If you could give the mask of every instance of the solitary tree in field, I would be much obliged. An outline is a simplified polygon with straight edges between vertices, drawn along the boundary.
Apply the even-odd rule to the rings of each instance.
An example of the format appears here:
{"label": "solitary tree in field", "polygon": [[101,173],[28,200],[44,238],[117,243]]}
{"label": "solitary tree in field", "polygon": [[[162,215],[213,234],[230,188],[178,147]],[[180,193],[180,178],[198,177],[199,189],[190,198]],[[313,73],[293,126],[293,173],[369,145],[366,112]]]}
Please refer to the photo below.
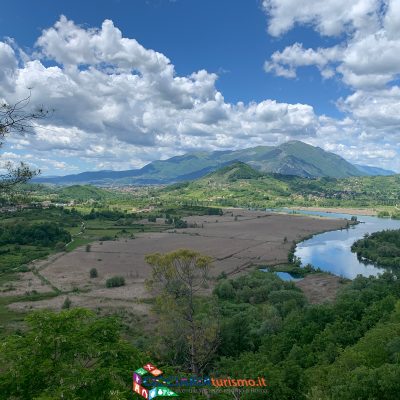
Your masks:
{"label": "solitary tree in field", "polygon": [[[1,148],[7,136],[13,134],[24,134],[32,131],[34,125],[34,121],[45,118],[48,114],[49,111],[43,108],[39,108],[34,111],[28,111],[30,96],[14,104],[10,104],[6,103],[0,104],[0,148]],[[10,163],[6,163],[0,166],[0,170],[6,171],[0,175],[0,190],[4,190],[12,188],[15,185],[19,183],[25,183],[40,172],[32,170],[25,164],[21,162],[18,166],[14,166]]]}
{"label": "solitary tree in field", "polygon": [[146,256],[146,261],[153,267],[151,278],[147,281],[148,287],[157,294],[157,307],[160,314],[160,329],[162,333],[161,338],[169,356],[173,358],[176,363],[189,367],[190,371],[195,374],[201,373],[214,355],[218,344],[218,320],[215,316],[214,308],[211,302],[199,297],[200,292],[206,288],[209,280],[208,274],[212,259],[194,251],[188,250],[178,250],[167,254],[154,254]]}

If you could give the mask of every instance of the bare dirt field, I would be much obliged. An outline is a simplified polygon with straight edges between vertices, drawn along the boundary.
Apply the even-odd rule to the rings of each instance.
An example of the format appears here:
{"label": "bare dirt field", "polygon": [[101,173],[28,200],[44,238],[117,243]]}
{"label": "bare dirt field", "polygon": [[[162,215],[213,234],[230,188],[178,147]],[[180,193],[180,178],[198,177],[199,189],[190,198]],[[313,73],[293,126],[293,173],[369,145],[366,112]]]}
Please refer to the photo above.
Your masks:
{"label": "bare dirt field", "polygon": [[308,275],[303,279],[299,281],[295,282],[295,285],[301,289],[304,293],[306,297],[311,304],[318,304],[333,301],[336,297],[337,291],[343,286],[339,277],[323,273],[319,274],[314,274]]}
{"label": "bare dirt field", "polygon": [[[164,253],[182,248],[192,249],[214,257],[212,275],[216,277],[223,272],[230,276],[248,271],[256,265],[271,265],[286,262],[288,252],[293,242],[310,235],[329,230],[339,229],[346,226],[346,220],[323,219],[297,215],[270,214],[238,209],[228,210],[223,216],[199,216],[185,218],[191,228],[167,231],[160,233],[144,233],[134,239],[98,242],[91,245],[90,252],[82,247],[68,253],[64,253],[48,260],[36,261],[34,266],[42,281],[48,283],[48,290],[58,289],[62,292],[75,291],[70,298],[73,304],[93,308],[105,306],[132,309],[145,313],[147,308],[145,303],[149,296],[143,284],[151,271],[144,259],[147,254],[158,252]],[[21,309],[40,308],[47,307],[59,310],[63,301],[62,296],[51,299],[33,302],[15,303],[10,308]],[[126,285],[119,288],[105,288],[105,281],[114,274],[125,277]],[[99,276],[93,279],[89,277],[90,268],[96,268]],[[40,283],[42,292],[44,283]]]}

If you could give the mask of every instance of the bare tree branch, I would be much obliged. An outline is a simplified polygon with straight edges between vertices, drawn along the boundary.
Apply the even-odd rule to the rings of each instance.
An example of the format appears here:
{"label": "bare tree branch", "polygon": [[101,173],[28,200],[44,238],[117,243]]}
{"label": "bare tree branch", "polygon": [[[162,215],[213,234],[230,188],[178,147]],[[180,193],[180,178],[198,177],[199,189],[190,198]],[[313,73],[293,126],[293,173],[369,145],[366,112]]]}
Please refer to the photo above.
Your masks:
{"label": "bare tree branch", "polygon": [[[14,104],[5,103],[0,105],[0,148],[1,148],[7,136],[11,134],[18,134],[23,135],[33,131],[35,121],[46,118],[50,112],[43,107],[39,107],[30,112],[28,109],[31,97],[31,92],[27,97]],[[27,165],[22,162],[16,166],[7,161],[4,165],[0,165],[0,171],[4,171],[3,175],[0,172],[0,193],[11,190],[16,185],[20,183],[25,183],[41,172],[38,170],[31,170]]]}

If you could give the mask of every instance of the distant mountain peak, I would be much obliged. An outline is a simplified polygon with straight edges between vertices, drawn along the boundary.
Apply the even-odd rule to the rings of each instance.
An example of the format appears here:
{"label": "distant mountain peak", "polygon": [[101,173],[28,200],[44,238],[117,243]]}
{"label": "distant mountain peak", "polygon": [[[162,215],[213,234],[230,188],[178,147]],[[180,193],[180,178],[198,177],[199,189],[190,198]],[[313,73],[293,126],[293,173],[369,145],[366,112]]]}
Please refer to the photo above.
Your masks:
{"label": "distant mountain peak", "polygon": [[377,171],[367,167],[357,167],[335,154],[297,140],[292,140],[276,146],[260,146],[238,150],[215,151],[211,152],[201,151],[173,157],[169,159],[154,161],[140,169],[121,171],[106,171],[84,172],[79,174],[60,177],[37,177],[34,182],[48,183],[69,185],[90,183],[99,185],[116,184],[122,185],[127,184],[141,185],[146,184],[167,184],[201,178],[210,173],[224,167],[236,168],[236,172],[230,172],[233,180],[237,176],[251,176],[257,173],[278,173],[284,175],[293,175],[303,177],[324,177],[343,178],[352,176],[377,175]]}

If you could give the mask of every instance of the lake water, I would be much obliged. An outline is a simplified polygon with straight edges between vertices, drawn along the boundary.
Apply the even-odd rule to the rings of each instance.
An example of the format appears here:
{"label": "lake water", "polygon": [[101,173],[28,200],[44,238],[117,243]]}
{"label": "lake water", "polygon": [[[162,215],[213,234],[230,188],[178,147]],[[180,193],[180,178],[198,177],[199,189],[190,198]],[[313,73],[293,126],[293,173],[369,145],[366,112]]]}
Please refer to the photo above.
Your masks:
{"label": "lake water", "polygon": [[[285,272],[274,272],[274,274],[284,281],[294,281],[294,282],[302,280],[304,278],[297,278],[293,276],[289,273]],[[270,271],[267,266],[266,268],[261,268],[260,271],[266,272],[270,272]]]}
{"label": "lake water", "polygon": [[[364,276],[377,275],[386,270],[371,264],[364,264],[358,260],[356,254],[351,252],[351,247],[354,242],[362,238],[365,234],[390,229],[400,229],[400,220],[396,220],[366,216],[356,216],[360,223],[349,228],[341,230],[328,232],[316,235],[312,238],[299,243],[296,248],[295,255],[301,258],[302,266],[309,263],[314,266],[337,275],[352,279],[360,274]],[[347,214],[307,211],[298,211],[299,213],[309,215],[317,215],[322,217],[351,219],[351,215]]]}

